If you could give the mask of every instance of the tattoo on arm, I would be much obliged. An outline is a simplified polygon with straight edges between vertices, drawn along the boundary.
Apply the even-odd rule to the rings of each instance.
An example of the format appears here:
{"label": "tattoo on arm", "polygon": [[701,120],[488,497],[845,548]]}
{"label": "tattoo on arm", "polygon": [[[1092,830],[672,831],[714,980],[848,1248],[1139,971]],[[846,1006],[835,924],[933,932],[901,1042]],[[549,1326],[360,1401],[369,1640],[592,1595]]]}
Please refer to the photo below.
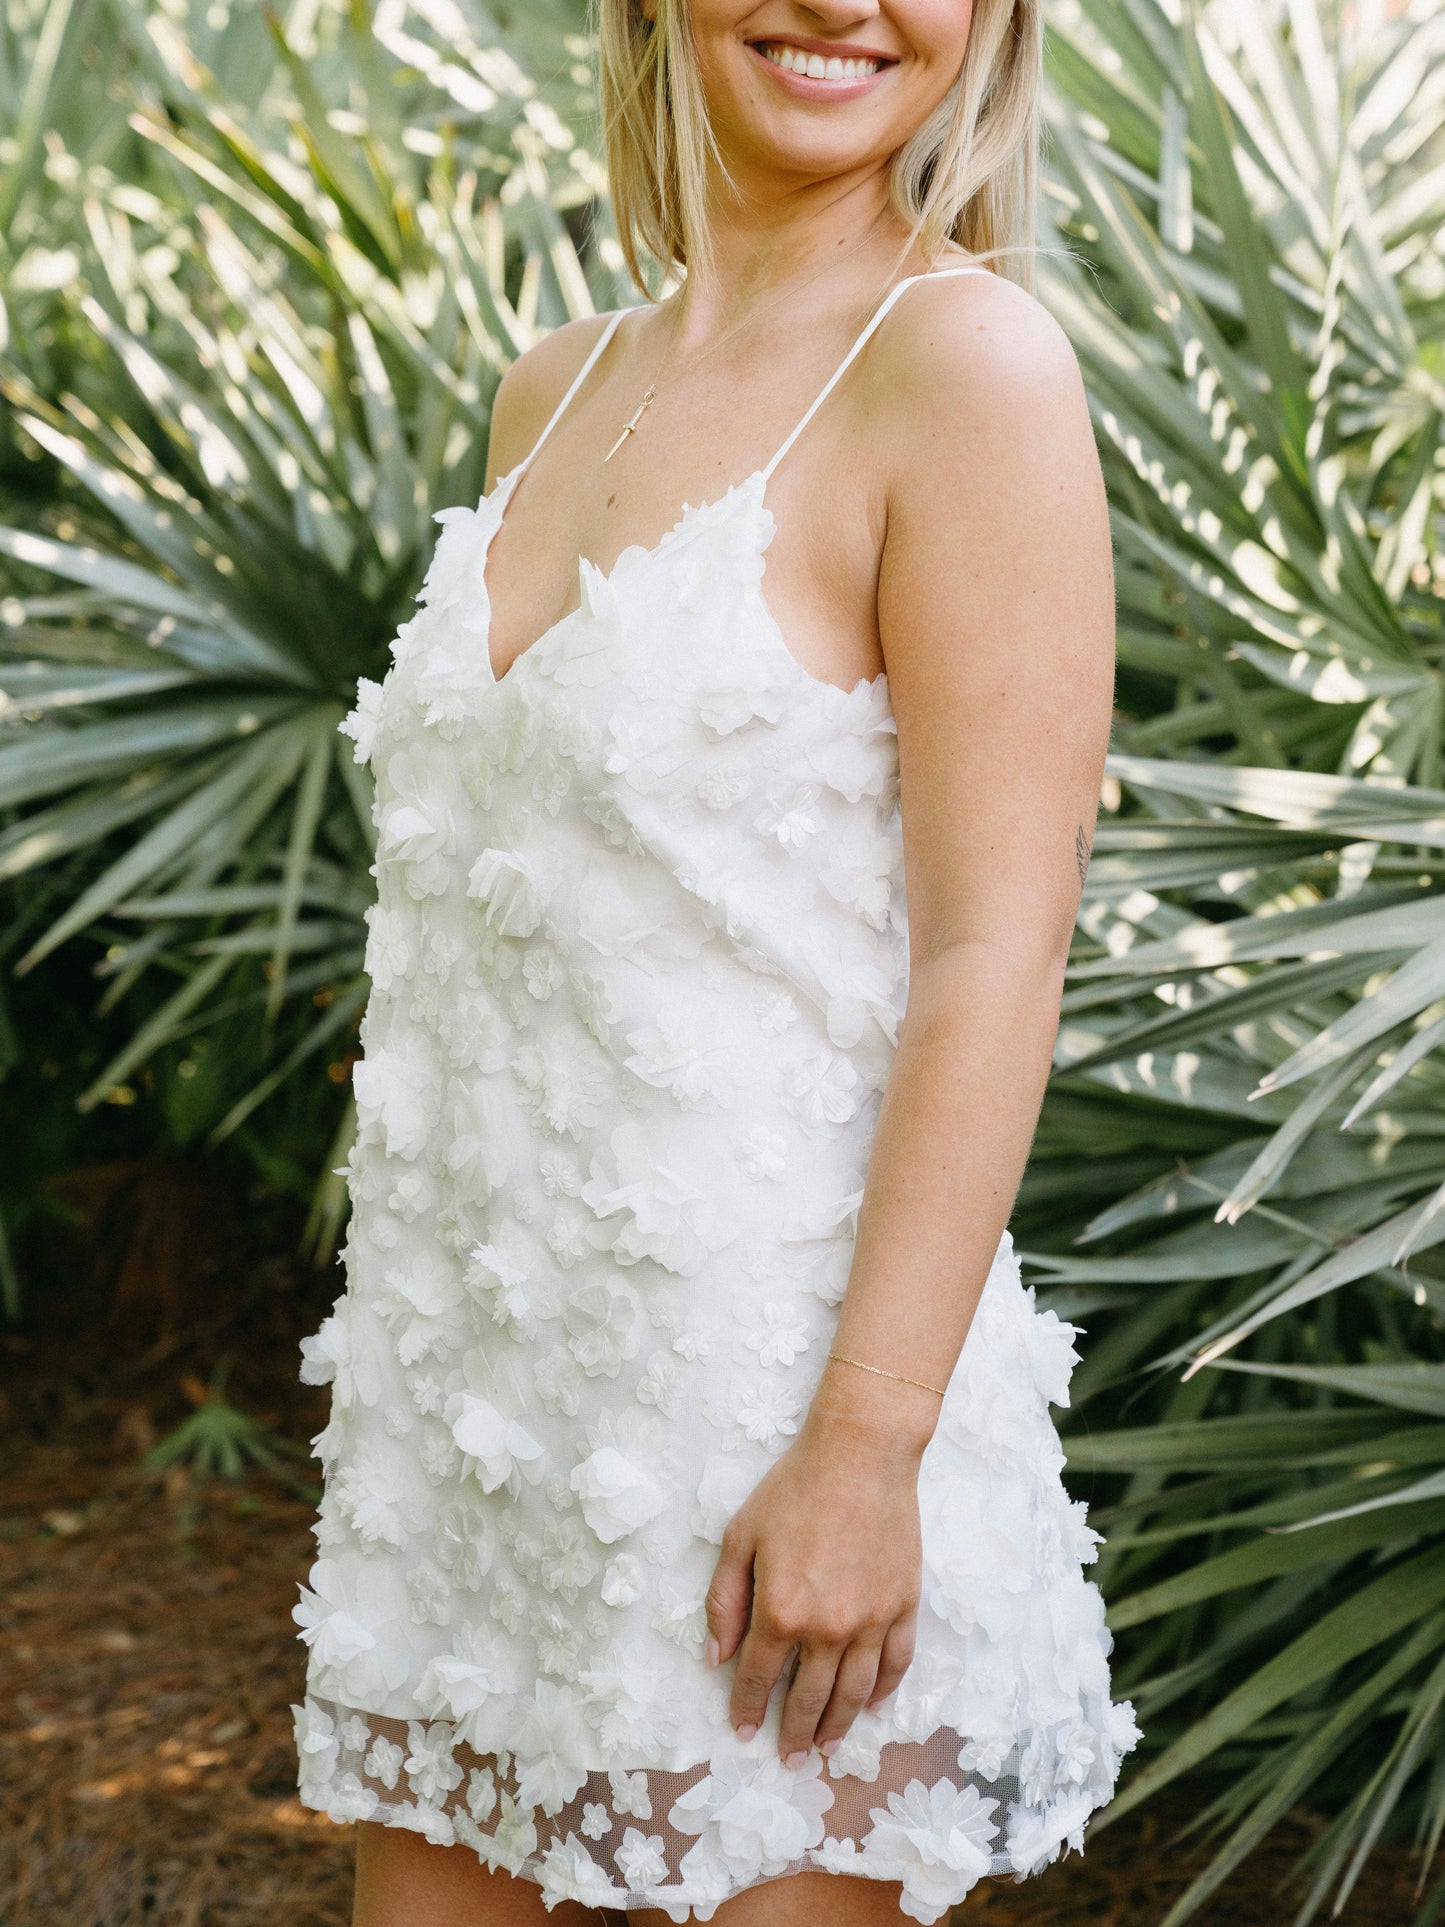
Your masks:
{"label": "tattoo on arm", "polygon": [[1074,850],[1081,888],[1085,885],[1090,856],[1091,843],[1082,824],[1076,827]]}

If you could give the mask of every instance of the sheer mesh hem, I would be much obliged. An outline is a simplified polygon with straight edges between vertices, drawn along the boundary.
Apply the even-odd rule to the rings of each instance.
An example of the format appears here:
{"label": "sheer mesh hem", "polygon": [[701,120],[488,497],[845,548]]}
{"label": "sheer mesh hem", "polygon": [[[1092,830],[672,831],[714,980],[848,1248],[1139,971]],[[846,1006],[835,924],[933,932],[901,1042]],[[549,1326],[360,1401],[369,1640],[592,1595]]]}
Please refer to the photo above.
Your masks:
{"label": "sheer mesh hem", "polygon": [[982,1750],[950,1727],[940,1727],[922,1741],[886,1741],[854,1771],[833,1772],[816,1752],[801,1769],[788,1769],[776,1756],[776,1737],[764,1729],[754,1741],[680,1771],[649,1767],[590,1771],[530,1761],[521,1770],[511,1754],[479,1754],[457,1739],[451,1724],[372,1715],[314,1697],[296,1711],[303,1803],[341,1822],[364,1820],[408,1828],[438,1843],[469,1845],[487,1867],[535,1881],[549,1910],[563,1900],[615,1910],[659,1909],[675,1921],[709,1920],[720,1903],[755,1885],[801,1871],[822,1870],[901,1883],[901,1912],[920,1922],[940,1922],[983,1876],[1025,1877],[1055,1859],[1066,1844],[1080,1849],[1087,1815],[1108,1798],[1113,1784],[1072,1784],[1030,1804],[1019,1744],[974,1766]]}

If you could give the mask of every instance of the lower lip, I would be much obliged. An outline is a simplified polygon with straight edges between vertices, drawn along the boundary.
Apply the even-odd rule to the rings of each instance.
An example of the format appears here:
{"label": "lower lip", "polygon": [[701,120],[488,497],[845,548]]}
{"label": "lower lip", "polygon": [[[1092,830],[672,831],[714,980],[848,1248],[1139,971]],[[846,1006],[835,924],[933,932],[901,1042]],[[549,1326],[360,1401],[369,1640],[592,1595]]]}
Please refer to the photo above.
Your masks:
{"label": "lower lip", "polygon": [[852,80],[829,80],[812,77],[784,68],[760,51],[758,47],[749,43],[749,50],[786,92],[800,99],[815,101],[834,101],[854,99],[875,88],[892,69],[889,65],[880,66],[874,73]]}

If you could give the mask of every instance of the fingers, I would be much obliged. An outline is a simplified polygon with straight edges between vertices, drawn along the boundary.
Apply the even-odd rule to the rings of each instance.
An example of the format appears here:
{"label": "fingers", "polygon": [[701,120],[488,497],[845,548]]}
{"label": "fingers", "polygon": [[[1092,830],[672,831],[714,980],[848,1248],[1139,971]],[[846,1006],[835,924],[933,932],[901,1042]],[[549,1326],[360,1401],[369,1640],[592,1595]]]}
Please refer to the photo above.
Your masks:
{"label": "fingers", "polygon": [[732,1656],[747,1629],[752,1597],[753,1543],[745,1527],[735,1519],[725,1532],[719,1557],[705,1601],[708,1636],[705,1648],[705,1657],[709,1666],[716,1666]]}
{"label": "fingers", "polygon": [[816,1726],[815,1741],[824,1756],[831,1756],[857,1716],[873,1697],[881,1656],[881,1647],[866,1641],[856,1641],[843,1652],[829,1700]]}
{"label": "fingers", "polygon": [[893,1623],[884,1639],[875,1683],[867,1701],[869,1709],[875,1708],[898,1687],[913,1657],[916,1636],[917,1610],[916,1605]]}
{"label": "fingers", "polygon": [[762,1724],[769,1697],[793,1650],[794,1641],[764,1630],[755,1618],[738,1652],[730,1704],[730,1719],[740,1739],[750,1740]]}
{"label": "fingers", "polygon": [[799,1665],[784,1699],[780,1730],[779,1751],[788,1766],[802,1765],[814,1743],[819,1723],[832,1698],[845,1648],[834,1647],[804,1647]]}

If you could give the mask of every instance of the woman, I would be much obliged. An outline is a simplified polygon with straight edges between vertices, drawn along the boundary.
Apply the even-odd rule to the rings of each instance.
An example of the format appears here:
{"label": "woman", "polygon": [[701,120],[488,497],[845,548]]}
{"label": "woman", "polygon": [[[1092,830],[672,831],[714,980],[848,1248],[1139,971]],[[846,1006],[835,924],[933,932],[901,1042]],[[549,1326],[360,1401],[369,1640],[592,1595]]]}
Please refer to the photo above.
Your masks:
{"label": "woman", "polygon": [[1032,1873],[1080,1837],[1136,1735],[1128,1705],[1111,1707],[1094,1535],[1064,1493],[1049,1402],[1066,1403],[1073,1333],[1023,1291],[1006,1227],[1045,1081],[1109,728],[1114,607],[1106,505],[1076,359],[1041,304],[977,258],[1030,253],[1041,32],[1035,0],[602,0],[599,26],[611,180],[623,244],[690,267],[669,298],[561,327],[509,369],[494,403],[488,495],[450,510],[414,617],[345,726],[376,776],[378,849],[345,1294],[305,1354],[309,1382],[334,1381],[317,1561],[297,1612],[311,1668],[297,1726],[303,1799],[358,1828],[357,1927],[707,1918],[759,1927],[942,1919],[984,1873]]}

